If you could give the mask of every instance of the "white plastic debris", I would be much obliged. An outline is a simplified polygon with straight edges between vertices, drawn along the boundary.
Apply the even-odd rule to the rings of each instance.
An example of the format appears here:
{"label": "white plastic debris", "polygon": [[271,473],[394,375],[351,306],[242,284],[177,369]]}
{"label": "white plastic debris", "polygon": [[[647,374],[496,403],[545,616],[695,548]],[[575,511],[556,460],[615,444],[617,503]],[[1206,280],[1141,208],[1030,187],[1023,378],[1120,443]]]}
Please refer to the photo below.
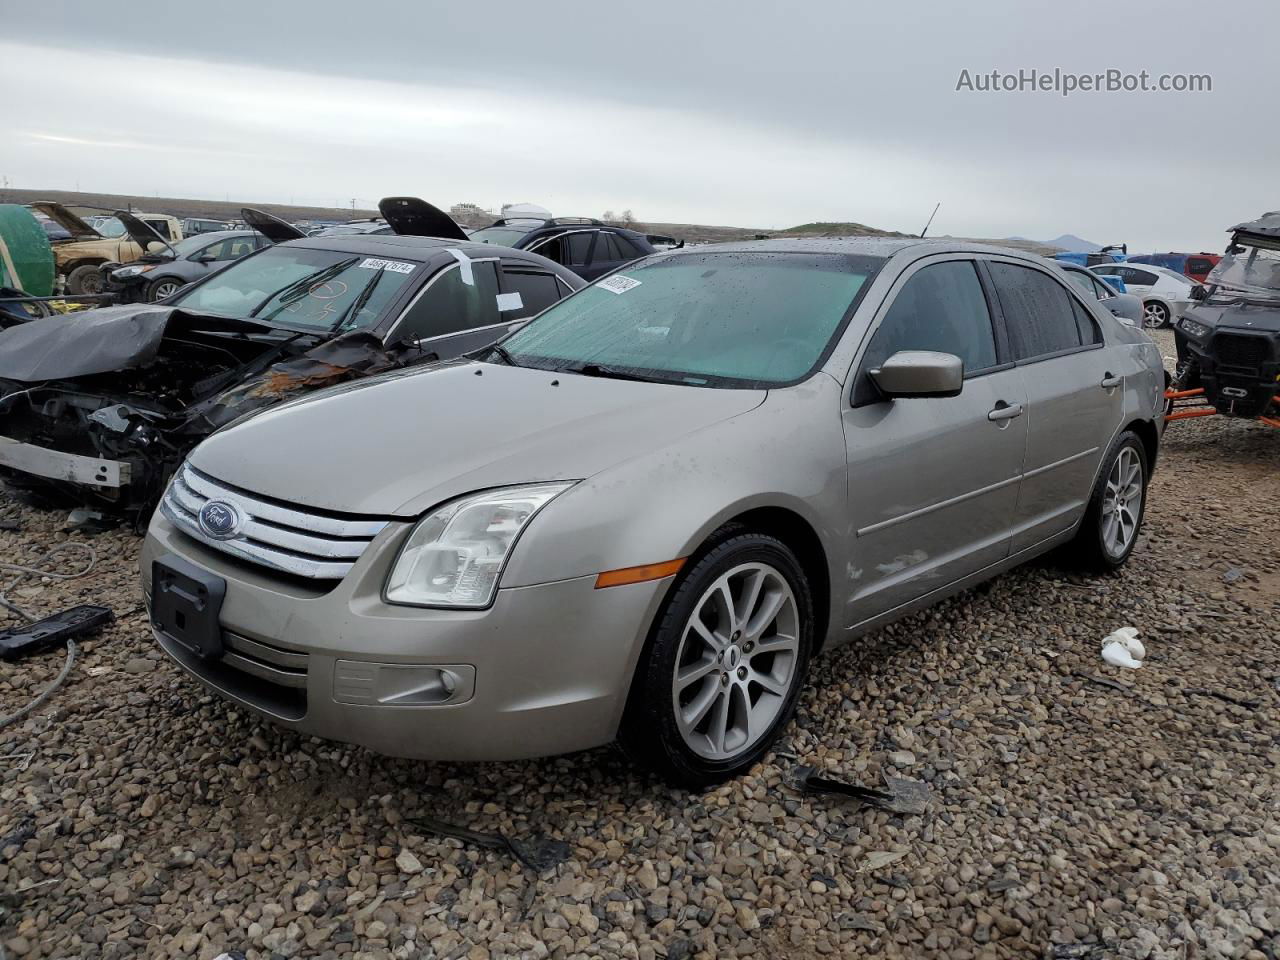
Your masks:
{"label": "white plastic debris", "polygon": [[1130,669],[1139,669],[1145,657],[1145,647],[1138,638],[1138,629],[1129,625],[1116,631],[1102,640],[1102,658],[1109,664]]}

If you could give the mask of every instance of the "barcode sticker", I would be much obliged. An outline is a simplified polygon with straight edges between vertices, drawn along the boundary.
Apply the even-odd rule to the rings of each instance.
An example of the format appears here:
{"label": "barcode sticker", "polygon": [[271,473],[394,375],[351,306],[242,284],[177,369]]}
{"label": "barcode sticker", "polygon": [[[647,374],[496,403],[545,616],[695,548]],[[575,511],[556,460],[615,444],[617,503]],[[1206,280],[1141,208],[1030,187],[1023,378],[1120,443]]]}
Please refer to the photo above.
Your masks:
{"label": "barcode sticker", "polygon": [[412,272],[417,267],[415,263],[388,260],[375,258],[367,258],[359,264],[359,268],[377,270],[381,269],[396,273],[407,274]]}
{"label": "barcode sticker", "polygon": [[620,295],[640,285],[641,281],[620,274],[616,274],[596,284],[599,288],[607,290],[615,294]]}
{"label": "barcode sticker", "polygon": [[518,291],[510,293],[501,293],[496,295],[497,306],[498,312],[507,312],[522,309],[523,305],[521,295]]}

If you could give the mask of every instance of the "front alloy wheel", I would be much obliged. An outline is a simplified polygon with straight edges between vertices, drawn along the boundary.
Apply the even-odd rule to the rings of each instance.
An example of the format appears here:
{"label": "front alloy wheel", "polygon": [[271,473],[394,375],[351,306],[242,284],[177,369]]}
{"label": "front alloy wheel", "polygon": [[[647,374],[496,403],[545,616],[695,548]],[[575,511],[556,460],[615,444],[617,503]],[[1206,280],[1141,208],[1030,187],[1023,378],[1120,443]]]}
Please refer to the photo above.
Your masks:
{"label": "front alloy wheel", "polygon": [[733,568],[719,577],[704,593],[686,625],[673,674],[672,691],[677,723],[684,741],[695,754],[710,760],[727,760],[758,743],[784,708],[797,664],[799,639],[796,599],[781,572],[764,563],[749,563]]}
{"label": "front alloy wheel", "polygon": [[151,287],[151,301],[155,302],[163,300],[176,293],[183,285],[180,281],[166,278],[154,282]]}
{"label": "front alloy wheel", "polygon": [[764,755],[792,715],[814,642],[813,598],[806,574],[792,549],[777,538],[732,524],[718,530],[688,562],[677,581],[670,586],[639,659],[618,738],[628,754],[676,784],[697,789],[745,772]]}

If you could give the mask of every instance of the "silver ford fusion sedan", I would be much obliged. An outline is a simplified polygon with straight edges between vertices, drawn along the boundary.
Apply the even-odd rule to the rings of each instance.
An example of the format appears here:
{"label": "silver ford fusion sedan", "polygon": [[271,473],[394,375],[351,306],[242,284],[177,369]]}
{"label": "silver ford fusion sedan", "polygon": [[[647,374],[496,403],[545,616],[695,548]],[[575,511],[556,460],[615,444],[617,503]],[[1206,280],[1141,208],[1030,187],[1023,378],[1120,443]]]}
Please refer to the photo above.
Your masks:
{"label": "silver ford fusion sedan", "polygon": [[148,533],[141,569],[156,640],[180,666],[221,695],[295,729],[401,756],[478,761],[574,751],[614,741],[676,783],[702,785],[748,770],[787,724],[812,656],[1058,546],[1100,571],[1121,566],[1135,546],[1161,432],[1163,370],[1157,348],[1141,331],[1123,325],[1044,260],[1010,250],[903,238],[746,243],[675,251],[636,262],[552,306],[498,345],[469,358],[318,393],[224,429],[200,445],[172,481]]}

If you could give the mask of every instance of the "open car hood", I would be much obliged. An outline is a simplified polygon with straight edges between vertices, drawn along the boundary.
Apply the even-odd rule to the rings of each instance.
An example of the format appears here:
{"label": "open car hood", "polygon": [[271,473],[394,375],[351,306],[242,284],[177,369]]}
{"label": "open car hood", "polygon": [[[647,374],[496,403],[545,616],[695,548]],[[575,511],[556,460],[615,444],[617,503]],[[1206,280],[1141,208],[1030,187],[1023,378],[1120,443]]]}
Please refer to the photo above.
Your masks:
{"label": "open car hood", "polygon": [[30,204],[31,208],[44,214],[69,232],[75,239],[102,239],[102,235],[83,220],[60,203],[52,201],[38,201]]}
{"label": "open car hood", "polygon": [[279,243],[303,238],[307,235],[300,229],[278,217],[257,209],[245,207],[241,209],[242,218],[248,226],[257,231],[274,243]]}
{"label": "open car hood", "polygon": [[177,333],[184,329],[212,332],[265,332],[263,324],[211,315],[188,312],[172,307],[133,304],[101,308],[86,312],[71,320],[61,315],[31,321],[0,332],[0,379],[29,383],[66,379],[129,369],[144,366],[152,361],[166,332]]}
{"label": "open car hood", "polygon": [[382,216],[397,235],[430,237],[466,241],[468,236],[457,223],[446,213],[422,199],[414,197],[387,197],[379,201],[378,207]]}
{"label": "open car hood", "polygon": [[127,211],[116,210],[113,215],[123,223],[129,236],[140,248],[143,254],[156,252],[150,249],[151,244],[160,243],[167,251],[169,258],[177,258],[177,253],[167,240],[143,221]]}

